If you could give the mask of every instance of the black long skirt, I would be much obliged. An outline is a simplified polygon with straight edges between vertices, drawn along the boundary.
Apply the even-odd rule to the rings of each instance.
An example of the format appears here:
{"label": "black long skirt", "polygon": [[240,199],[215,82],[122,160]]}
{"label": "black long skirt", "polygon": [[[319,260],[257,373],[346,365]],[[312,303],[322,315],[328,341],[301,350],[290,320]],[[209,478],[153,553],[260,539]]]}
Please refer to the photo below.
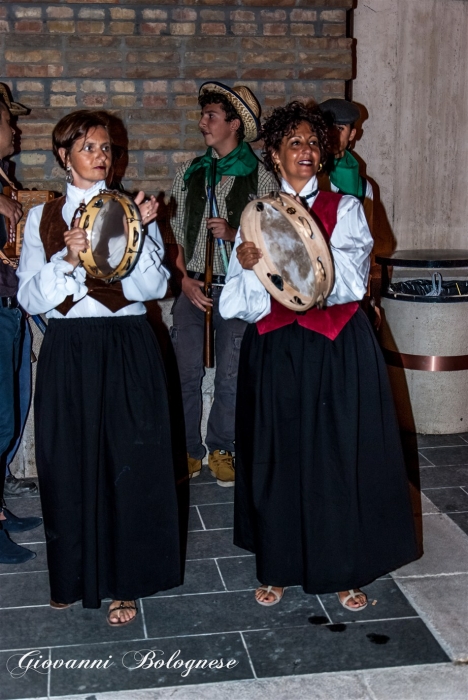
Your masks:
{"label": "black long skirt", "polygon": [[166,381],[158,343],[144,315],[120,317],[50,320],[39,358],[35,399],[36,455],[46,535],[51,597],[55,602],[66,603],[82,600],[84,607],[97,608],[102,599],[131,600],[179,585],[181,581],[181,571],[177,495],[171,447],[171,434]]}
{"label": "black long skirt", "polygon": [[334,341],[295,323],[260,336],[254,324],[247,329],[241,348],[236,415],[236,469],[234,539],[235,544],[256,554],[257,576],[262,583],[278,586],[301,585],[306,593],[327,593],[359,587],[415,559],[419,556],[398,428],[385,364],[366,315],[360,309]]}

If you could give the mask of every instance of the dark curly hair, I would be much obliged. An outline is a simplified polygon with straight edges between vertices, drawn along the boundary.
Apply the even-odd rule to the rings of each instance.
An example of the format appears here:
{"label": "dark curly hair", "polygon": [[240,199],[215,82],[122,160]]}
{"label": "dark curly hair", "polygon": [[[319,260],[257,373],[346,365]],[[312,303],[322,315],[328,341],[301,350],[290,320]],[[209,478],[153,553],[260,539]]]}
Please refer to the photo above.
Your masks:
{"label": "dark curly hair", "polygon": [[285,106],[276,108],[264,122],[260,136],[263,140],[263,149],[262,154],[265,168],[271,172],[275,172],[273,157],[273,152],[278,152],[283,138],[290,136],[301,122],[307,122],[315,133],[318,139],[322,163],[327,161],[331,153],[331,147],[329,133],[329,127],[315,103],[305,105],[298,101],[292,101]]}
{"label": "dark curly hair", "polygon": [[240,125],[236,132],[236,135],[239,143],[245,138],[245,130],[243,122],[240,116],[231,103],[224,95],[214,91],[205,91],[199,96],[198,100],[199,104],[202,109],[209,104],[220,104],[225,112],[226,113],[226,117],[225,121],[230,122],[236,119],[239,119]]}

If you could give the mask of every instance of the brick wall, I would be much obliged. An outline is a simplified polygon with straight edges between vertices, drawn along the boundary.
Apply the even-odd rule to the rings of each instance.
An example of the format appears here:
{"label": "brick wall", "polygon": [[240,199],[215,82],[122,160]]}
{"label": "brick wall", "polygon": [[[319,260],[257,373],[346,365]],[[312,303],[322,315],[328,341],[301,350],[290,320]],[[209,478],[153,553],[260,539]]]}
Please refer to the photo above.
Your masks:
{"label": "brick wall", "polygon": [[168,0],[158,3],[139,0],[91,0],[84,2],[65,1],[61,2],[4,2],[0,7],[0,76],[11,88],[15,99],[32,108],[30,116],[20,118],[22,153],[16,157],[16,177],[23,186],[62,190],[64,179],[50,152],[50,134],[59,117],[77,108],[106,108],[122,119],[128,130],[128,161],[124,181],[128,189],[142,188],[151,193],[168,191],[177,164],[205,149],[198,131],[197,89],[202,82],[211,79],[249,85],[259,97],[264,113],[294,97],[322,99],[344,95],[345,81],[352,77],[352,40],[346,38],[346,14],[354,0],[231,0],[225,3],[214,0]]}

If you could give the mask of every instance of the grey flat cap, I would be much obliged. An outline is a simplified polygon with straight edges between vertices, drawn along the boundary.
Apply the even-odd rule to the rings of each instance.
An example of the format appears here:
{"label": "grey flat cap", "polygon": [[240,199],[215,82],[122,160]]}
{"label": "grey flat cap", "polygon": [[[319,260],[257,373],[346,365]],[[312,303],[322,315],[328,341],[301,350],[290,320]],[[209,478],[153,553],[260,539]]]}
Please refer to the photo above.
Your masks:
{"label": "grey flat cap", "polygon": [[357,105],[344,99],[339,99],[333,98],[325,101],[318,106],[323,113],[330,113],[332,116],[335,124],[351,124],[359,120],[360,116],[360,111]]}

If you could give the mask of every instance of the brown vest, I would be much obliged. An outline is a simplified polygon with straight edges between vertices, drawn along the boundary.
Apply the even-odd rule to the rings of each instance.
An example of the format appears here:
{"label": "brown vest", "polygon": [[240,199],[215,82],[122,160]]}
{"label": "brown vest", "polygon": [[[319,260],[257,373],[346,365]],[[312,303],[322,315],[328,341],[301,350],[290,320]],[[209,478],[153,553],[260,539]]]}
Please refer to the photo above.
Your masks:
{"label": "brown vest", "polygon": [[[49,262],[52,256],[64,248],[64,234],[69,228],[62,217],[62,209],[65,202],[65,196],[49,201],[44,206],[40,226],[40,235],[44,248],[47,262]],[[86,285],[88,289],[88,295],[105,306],[113,313],[135,302],[124,298],[121,281],[110,284],[102,280],[96,279],[88,275],[86,279]],[[55,308],[64,315],[77,303],[72,300],[74,296],[70,295]]]}

